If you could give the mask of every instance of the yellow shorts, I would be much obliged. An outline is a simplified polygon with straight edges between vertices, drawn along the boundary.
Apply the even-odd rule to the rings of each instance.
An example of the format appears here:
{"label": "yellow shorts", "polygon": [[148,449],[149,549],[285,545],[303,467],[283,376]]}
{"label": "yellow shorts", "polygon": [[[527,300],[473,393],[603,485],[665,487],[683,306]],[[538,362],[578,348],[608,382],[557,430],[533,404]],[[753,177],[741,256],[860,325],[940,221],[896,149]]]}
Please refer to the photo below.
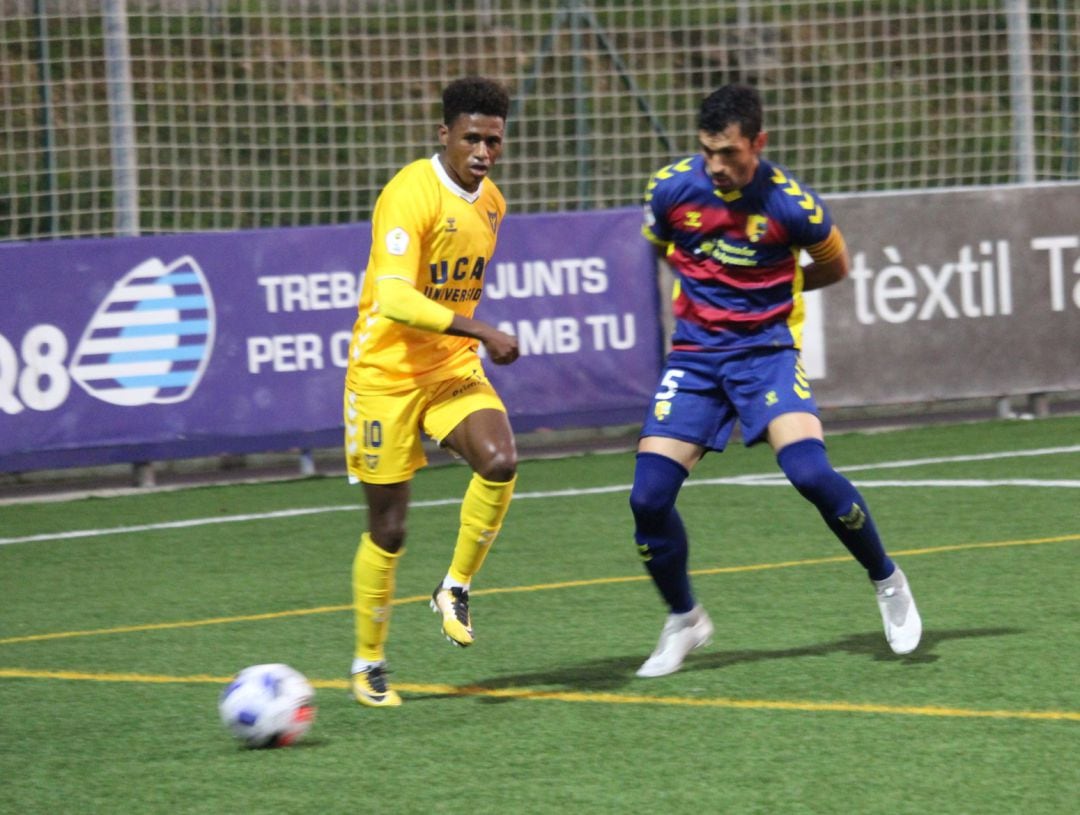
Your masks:
{"label": "yellow shorts", "polygon": [[422,445],[421,430],[441,444],[457,425],[469,415],[481,409],[496,409],[506,413],[505,406],[481,368],[478,366],[464,375],[417,388],[389,393],[344,391],[345,442],[347,471],[351,483],[391,484],[410,480],[416,471],[428,463]]}

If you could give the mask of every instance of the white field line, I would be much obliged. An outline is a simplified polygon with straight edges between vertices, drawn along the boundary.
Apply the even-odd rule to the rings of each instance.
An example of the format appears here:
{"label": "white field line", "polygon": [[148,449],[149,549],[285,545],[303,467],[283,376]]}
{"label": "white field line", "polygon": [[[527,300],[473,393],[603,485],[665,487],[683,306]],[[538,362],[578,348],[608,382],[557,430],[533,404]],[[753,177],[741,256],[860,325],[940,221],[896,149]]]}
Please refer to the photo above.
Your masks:
{"label": "white field line", "polygon": [[[1055,479],[943,479],[899,480],[867,480],[859,479],[852,482],[860,488],[874,487],[915,488],[926,487],[947,488],[1023,487],[1080,489],[1080,480]],[[755,476],[741,479],[711,479],[685,483],[685,487],[709,485],[760,486],[789,486],[789,482],[782,475],[769,477]]]}
{"label": "white field line", "polygon": [[[80,530],[5,538],[0,538],[0,545],[85,538],[173,529],[341,512],[360,511],[363,507],[359,504],[290,509],[258,513],[202,518],[118,527]],[[858,487],[894,487],[977,488],[1010,486],[1021,487],[1080,489],[1080,480],[1064,479],[950,479],[890,480],[859,480],[855,482]],[[1076,453],[1080,451],[1080,445],[1053,448],[883,462],[838,468],[845,472],[913,467],[928,464],[956,463]],[[789,483],[781,474],[771,472],[734,477],[692,480],[686,482],[685,488],[703,486],[785,486]],[[515,501],[629,492],[631,484],[519,493],[514,496]],[[461,498],[420,500],[411,504],[411,509],[461,504]]]}
{"label": "white field line", "polygon": [[[944,457],[935,457],[856,465],[836,468],[844,472],[854,472],[870,470],[907,468],[934,464],[971,462],[1074,453],[1080,452],[1080,445],[1067,446],[1027,450],[963,455]],[[743,477],[749,479],[772,479],[778,475],[774,472]]]}

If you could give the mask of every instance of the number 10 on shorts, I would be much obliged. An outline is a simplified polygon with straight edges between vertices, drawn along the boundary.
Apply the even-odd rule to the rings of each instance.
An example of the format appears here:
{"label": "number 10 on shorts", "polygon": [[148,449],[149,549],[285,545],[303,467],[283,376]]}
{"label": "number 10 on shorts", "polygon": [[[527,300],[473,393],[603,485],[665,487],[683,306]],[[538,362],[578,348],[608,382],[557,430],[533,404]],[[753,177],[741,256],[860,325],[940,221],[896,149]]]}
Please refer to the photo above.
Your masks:
{"label": "number 10 on shorts", "polygon": [[364,420],[362,425],[363,435],[363,445],[365,449],[378,448],[382,446],[382,429],[381,422],[377,420]]}

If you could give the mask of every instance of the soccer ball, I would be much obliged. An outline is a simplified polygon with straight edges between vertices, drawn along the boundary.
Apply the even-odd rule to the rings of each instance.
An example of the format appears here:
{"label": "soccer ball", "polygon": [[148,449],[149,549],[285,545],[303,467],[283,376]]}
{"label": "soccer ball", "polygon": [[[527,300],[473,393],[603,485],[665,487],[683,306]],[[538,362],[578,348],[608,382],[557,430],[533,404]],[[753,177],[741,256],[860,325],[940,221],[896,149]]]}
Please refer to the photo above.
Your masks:
{"label": "soccer ball", "polygon": [[242,669],[221,693],[218,704],[219,713],[224,724],[245,746],[253,748],[286,746],[294,742],[309,730],[315,716],[314,690],[304,675],[285,664],[259,664]]}

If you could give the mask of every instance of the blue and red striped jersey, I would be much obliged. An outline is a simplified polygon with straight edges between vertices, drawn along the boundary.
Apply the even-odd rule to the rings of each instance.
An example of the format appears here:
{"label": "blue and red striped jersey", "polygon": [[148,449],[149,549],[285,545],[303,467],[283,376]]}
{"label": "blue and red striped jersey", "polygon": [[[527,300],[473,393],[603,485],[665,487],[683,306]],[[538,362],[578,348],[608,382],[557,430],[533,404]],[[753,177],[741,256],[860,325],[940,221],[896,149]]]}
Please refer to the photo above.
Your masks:
{"label": "blue and red striped jersey", "polygon": [[645,224],[641,230],[648,240],[666,249],[666,259],[675,273],[673,350],[730,350],[758,347],[799,347],[803,320],[801,250],[830,240],[843,241],[834,233],[830,214],[818,196],[779,166],[762,158],[750,184],[725,194],[716,188],[705,166],[703,155],[698,154],[662,168],[652,177],[645,194]]}

